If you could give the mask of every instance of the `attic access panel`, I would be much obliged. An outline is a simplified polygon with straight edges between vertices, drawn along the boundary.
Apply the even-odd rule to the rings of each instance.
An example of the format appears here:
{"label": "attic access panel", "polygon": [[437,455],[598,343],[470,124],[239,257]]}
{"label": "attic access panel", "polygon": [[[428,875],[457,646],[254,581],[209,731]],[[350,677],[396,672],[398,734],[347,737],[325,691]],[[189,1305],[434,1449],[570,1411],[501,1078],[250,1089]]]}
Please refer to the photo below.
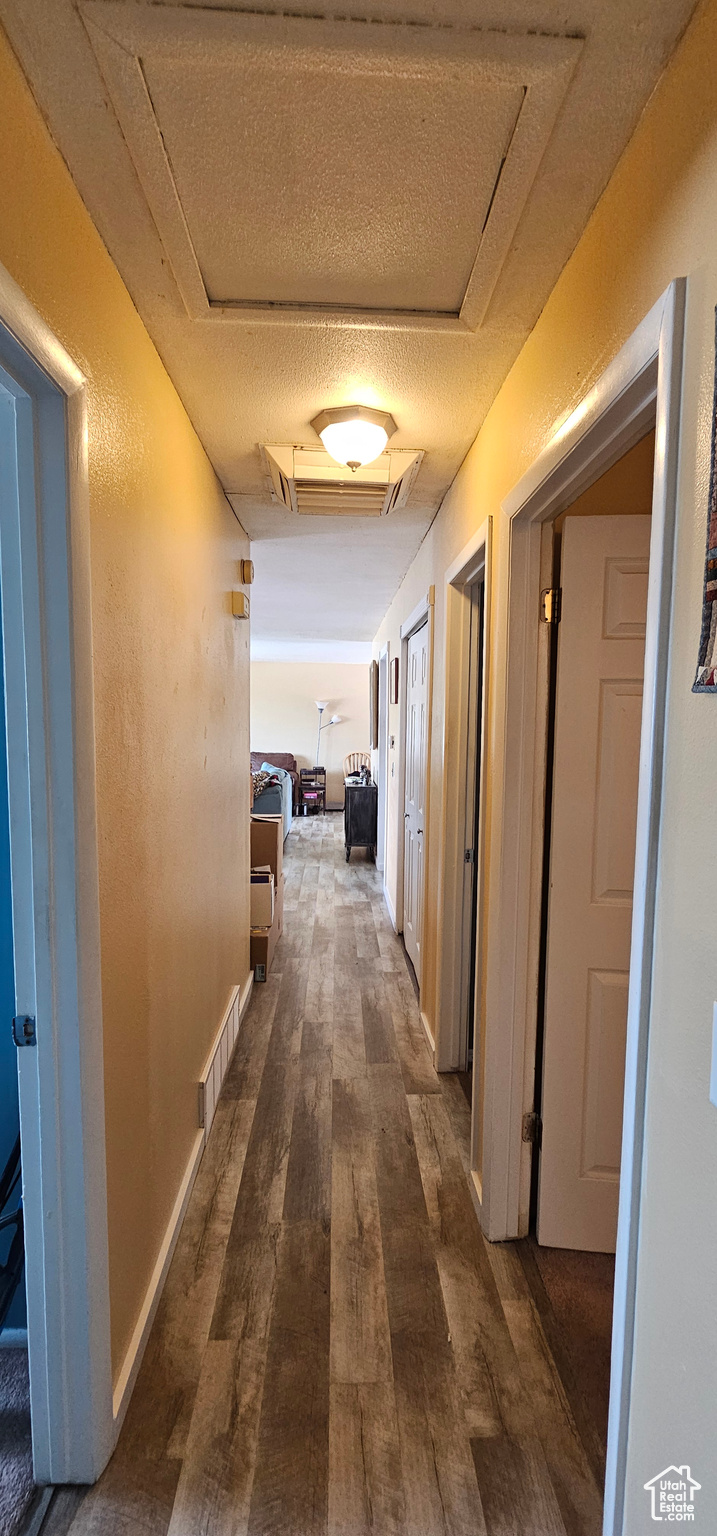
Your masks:
{"label": "attic access panel", "polygon": [[357,316],[383,324],[474,329],[481,323],[577,61],[581,41],[465,30],[262,15],[176,6],[129,5],[120,0],[86,0],[81,10],[134,163],[189,315],[199,319],[326,319],[345,324]]}

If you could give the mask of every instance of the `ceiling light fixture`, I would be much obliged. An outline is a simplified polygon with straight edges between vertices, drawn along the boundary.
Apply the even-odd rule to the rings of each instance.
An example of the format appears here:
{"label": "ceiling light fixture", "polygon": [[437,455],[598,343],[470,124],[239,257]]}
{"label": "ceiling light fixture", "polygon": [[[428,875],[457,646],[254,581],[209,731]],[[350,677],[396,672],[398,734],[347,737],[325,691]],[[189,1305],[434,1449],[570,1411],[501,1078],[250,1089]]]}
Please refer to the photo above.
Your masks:
{"label": "ceiling light fixture", "polygon": [[322,410],[312,421],[311,425],[320,437],[326,451],[335,461],[348,467],[354,472],[360,467],[377,459],[383,452],[389,439],[396,430],[396,424],[390,413],[361,406],[347,406]]}

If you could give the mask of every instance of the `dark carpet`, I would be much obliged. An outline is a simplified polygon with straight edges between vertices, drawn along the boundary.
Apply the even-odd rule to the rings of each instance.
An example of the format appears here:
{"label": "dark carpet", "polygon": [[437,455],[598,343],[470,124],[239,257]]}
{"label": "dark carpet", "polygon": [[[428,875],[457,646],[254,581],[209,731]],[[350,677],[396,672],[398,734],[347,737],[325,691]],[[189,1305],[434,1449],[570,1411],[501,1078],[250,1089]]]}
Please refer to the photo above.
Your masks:
{"label": "dark carpet", "polygon": [[34,1493],[32,1461],[29,1388],[27,1352],[20,1348],[0,1348],[0,1536],[16,1536]]}
{"label": "dark carpet", "polygon": [[539,1247],[532,1236],[517,1242],[520,1258],[584,1446],[598,1481],[604,1479],[608,1410],[614,1277],[614,1255]]}

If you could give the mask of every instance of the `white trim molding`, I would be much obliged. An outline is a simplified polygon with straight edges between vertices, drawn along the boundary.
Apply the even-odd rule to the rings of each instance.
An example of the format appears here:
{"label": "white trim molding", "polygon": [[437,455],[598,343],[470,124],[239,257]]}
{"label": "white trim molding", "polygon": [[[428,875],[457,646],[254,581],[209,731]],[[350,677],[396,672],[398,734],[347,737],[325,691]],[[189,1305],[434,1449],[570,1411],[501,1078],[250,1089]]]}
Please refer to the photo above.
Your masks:
{"label": "white trim molding", "polygon": [[379,650],[378,663],[379,672],[378,689],[378,744],[373,757],[376,770],[374,774],[378,787],[376,866],[379,873],[383,878],[386,865],[389,781],[389,746],[390,648],[387,641]]}
{"label": "white trim molding", "polygon": [[665,294],[659,337],[652,530],[649,574],[635,868],[627,1028],[626,1063],[620,1191],[614,1296],[610,1402],[605,1491],[605,1536],[625,1536],[624,1517],[627,1449],[634,1346],[638,1250],[640,1241],[648,1045],[650,1025],[663,778],[680,435],[684,332],[687,286],[685,279],[674,282]]}
{"label": "white trim molding", "polygon": [[145,1295],[139,1315],[114,1388],[112,1405],[115,1440],[119,1434],[130,1400],[179,1236],[206,1143],[205,1133],[202,1127],[197,1132]]}
{"label": "white trim molding", "polygon": [[252,994],[253,976],[250,972],[242,988],[234,986],[199,1079],[199,1108],[200,1122],[133,1333],[113,1392],[113,1416],[115,1436],[119,1433],[138,1374],[204,1151],[221,1089]]}
{"label": "white trim molding", "polygon": [[0,505],[0,578],[4,642],[16,998],[16,1011],[36,1018],[37,1044],[18,1051],[26,1251],[26,1281],[34,1473],[37,1483],[93,1482],[113,1448],[97,837],[96,820],[86,388],[84,377],[9,274],[0,267],[0,355],[3,445]]}
{"label": "white trim molding", "polygon": [[199,1125],[204,1129],[205,1142],[209,1133],[225,1076],[235,1048],[240,1027],[250,1001],[253,983],[253,972],[250,971],[243,987],[235,986],[232,990],[229,1001],[213,1043],[199,1077],[198,1107]]}
{"label": "white trim molding", "polygon": [[395,932],[398,933],[397,921],[396,914],[388,887],[384,882],[383,889],[383,896],[391,923]]}
{"label": "white trim molding", "polygon": [[[438,1071],[451,1071],[462,1068],[461,1049],[463,948],[466,938],[464,916],[468,730],[470,667],[471,586],[485,574],[485,601],[483,655],[483,705],[480,733],[484,735],[485,705],[489,675],[487,647],[490,623],[490,519],[486,519],[445,572],[444,632],[445,640],[443,741],[443,762],[442,855],[440,861],[439,931],[435,1029]],[[481,899],[483,838],[479,826],[479,904]],[[484,806],[485,754],[482,755],[480,804]]]}
{"label": "white trim molding", "polygon": [[485,519],[446,570],[444,577],[445,584],[463,588],[472,584],[483,573],[486,563],[486,549],[488,541],[490,519]]}
{"label": "white trim molding", "polygon": [[432,1060],[435,1060],[436,1044],[430,1025],[429,1021],[425,1012],[421,1009],[420,1014],[420,1018],[424,1033],[431,1055]]}
{"label": "white trim molding", "polygon": [[522,1114],[532,1106],[536,1024],[540,870],[542,866],[547,670],[541,660],[537,619],[543,555],[542,524],[550,522],[655,425],[656,432],[628,1016],[619,1218],[615,1280],[611,1389],[603,1536],[624,1536],[625,1473],[632,1373],[637,1257],[639,1244],[647,1051],[650,1015],[672,585],[686,281],[672,283],[581,404],[570,416],[502,504],[511,521],[502,787],[497,813],[500,840],[494,856],[488,938],[485,1130],[480,1217],[490,1239],[512,1238],[525,1229],[531,1152],[522,1141]]}
{"label": "white trim molding", "polygon": [[435,597],[435,589],[432,585],[428,591],[417,603],[400,628],[400,641],[406,640],[420,627],[434,605]]}

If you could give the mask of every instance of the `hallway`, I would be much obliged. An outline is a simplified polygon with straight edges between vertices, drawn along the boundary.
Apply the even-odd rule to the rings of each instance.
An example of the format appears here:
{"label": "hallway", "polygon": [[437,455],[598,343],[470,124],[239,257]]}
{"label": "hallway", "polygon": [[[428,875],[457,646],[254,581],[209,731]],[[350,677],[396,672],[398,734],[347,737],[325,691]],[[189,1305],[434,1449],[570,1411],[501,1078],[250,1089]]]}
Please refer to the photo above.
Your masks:
{"label": "hallway", "polygon": [[75,1535],[264,1536],[391,1536],[599,1536],[602,1500],[530,1295],[517,1246],[484,1244],[472,1210],[466,1177],[469,1112],[458,1079],[433,1072],[403,952],[386,915],[378,873],[358,852],[346,866],[341,816],[296,820],[286,847],[286,923],[267,985],[256,988],[232,1062],[119,1446],[106,1472],[70,1519],[76,1495],[66,1492],[45,1530]]}

